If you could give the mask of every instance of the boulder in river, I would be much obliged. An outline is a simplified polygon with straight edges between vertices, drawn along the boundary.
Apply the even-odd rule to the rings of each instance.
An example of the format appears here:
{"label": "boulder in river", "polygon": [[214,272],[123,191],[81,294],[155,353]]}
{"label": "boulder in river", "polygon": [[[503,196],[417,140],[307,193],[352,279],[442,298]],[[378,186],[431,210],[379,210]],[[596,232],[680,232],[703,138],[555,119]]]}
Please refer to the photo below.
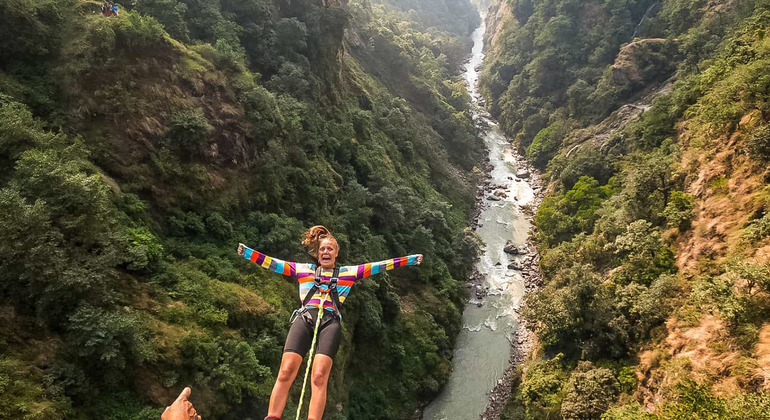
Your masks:
{"label": "boulder in river", "polygon": [[512,261],[507,267],[508,269],[517,270],[522,270],[523,266],[517,261]]}
{"label": "boulder in river", "polygon": [[518,249],[509,239],[503,249],[504,252],[509,254],[516,255],[520,254],[521,253],[519,249]]}
{"label": "boulder in river", "polygon": [[528,170],[525,168],[519,168],[516,173],[516,177],[519,178],[525,179],[529,178],[530,174],[529,170]]}

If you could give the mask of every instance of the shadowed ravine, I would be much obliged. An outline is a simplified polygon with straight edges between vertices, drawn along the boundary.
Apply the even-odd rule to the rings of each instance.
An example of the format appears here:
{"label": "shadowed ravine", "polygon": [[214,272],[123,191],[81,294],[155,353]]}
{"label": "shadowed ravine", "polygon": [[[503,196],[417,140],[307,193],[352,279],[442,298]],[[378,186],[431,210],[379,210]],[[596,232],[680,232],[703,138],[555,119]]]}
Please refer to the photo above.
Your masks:
{"label": "shadowed ravine", "polygon": [[[455,420],[476,419],[485,411],[490,399],[489,393],[502,377],[509,364],[513,335],[517,327],[516,314],[525,290],[524,281],[520,271],[506,268],[515,261],[523,262],[525,255],[509,255],[502,250],[508,240],[518,247],[522,247],[527,240],[530,227],[529,219],[522,210],[522,206],[534,203],[535,197],[532,186],[525,179],[517,178],[516,158],[512,147],[490,116],[478,105],[475,117],[485,119],[490,127],[484,139],[489,151],[490,174],[489,185],[485,189],[477,231],[487,246],[476,268],[480,275],[479,286],[473,286],[470,299],[463,313],[464,327],[458,337],[453,359],[453,373],[443,392],[424,411],[423,420]],[[474,44],[470,61],[466,65],[465,78],[474,103],[480,105],[477,86],[480,66],[484,58],[483,41],[485,28],[483,24],[472,33]],[[502,191],[499,202],[488,199],[496,191]],[[482,298],[478,298],[477,287]]]}

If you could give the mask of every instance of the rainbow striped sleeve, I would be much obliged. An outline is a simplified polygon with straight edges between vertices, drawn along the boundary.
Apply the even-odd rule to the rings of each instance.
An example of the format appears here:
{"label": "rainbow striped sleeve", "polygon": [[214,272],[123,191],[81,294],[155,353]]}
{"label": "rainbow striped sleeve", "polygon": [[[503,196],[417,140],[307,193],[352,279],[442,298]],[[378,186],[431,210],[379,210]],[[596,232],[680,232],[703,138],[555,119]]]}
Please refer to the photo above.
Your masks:
{"label": "rainbow striped sleeve", "polygon": [[356,280],[362,279],[386,271],[399,267],[415,265],[418,265],[418,257],[422,256],[422,254],[415,254],[407,256],[394,258],[378,262],[367,263],[356,266],[351,266],[350,270],[356,273]]}
{"label": "rainbow striped sleeve", "polygon": [[284,261],[279,259],[270,257],[264,254],[244,246],[244,258],[268,270],[287,276],[292,276],[296,275],[296,263]]}

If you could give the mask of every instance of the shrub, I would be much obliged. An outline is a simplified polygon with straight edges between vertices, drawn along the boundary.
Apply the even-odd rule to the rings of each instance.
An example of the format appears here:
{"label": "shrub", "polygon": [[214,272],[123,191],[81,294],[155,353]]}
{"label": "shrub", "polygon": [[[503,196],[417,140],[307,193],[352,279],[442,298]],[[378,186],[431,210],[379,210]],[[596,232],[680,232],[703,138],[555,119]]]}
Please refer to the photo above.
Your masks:
{"label": "shrub", "polygon": [[525,378],[520,387],[521,398],[527,409],[528,413],[544,414],[545,418],[558,413],[563,395],[562,391],[567,375],[562,362],[563,354],[557,354],[554,358],[538,363],[528,369]]}
{"label": "shrub", "polygon": [[224,39],[217,39],[215,46],[216,53],[215,60],[217,67],[227,70],[237,72],[245,70],[245,55],[239,45],[233,46],[231,43]]}
{"label": "shrub", "polygon": [[747,139],[747,150],[751,158],[761,163],[765,163],[770,161],[770,125],[762,125],[752,130]]}
{"label": "shrub", "polygon": [[711,190],[714,195],[725,195],[729,192],[729,187],[727,178],[723,176],[719,176],[710,180],[708,184]]}
{"label": "shrub", "polygon": [[134,6],[138,11],[151,16],[158,20],[169,34],[180,41],[189,42],[189,31],[187,23],[184,18],[187,8],[185,3],[174,0],[135,0]]}
{"label": "shrub", "polygon": [[116,40],[128,49],[143,49],[152,47],[159,43],[163,38],[163,26],[154,18],[150,16],[143,16],[138,13],[134,13],[126,12],[122,18],[115,20]]}
{"label": "shrub", "polygon": [[686,230],[689,226],[693,215],[694,201],[692,195],[679,191],[672,191],[670,194],[669,200],[663,212],[663,216],[666,220],[669,227],[675,227],[682,231]]}
{"label": "shrub", "polygon": [[181,214],[169,218],[169,228],[171,235],[180,237],[189,236],[203,236],[206,232],[206,228],[202,216],[199,215],[192,212]]}
{"label": "shrub", "polygon": [[617,282],[623,284],[633,282],[648,285],[662,274],[675,272],[676,268],[672,251],[661,243],[659,228],[653,228],[651,223],[645,220],[637,220],[628,225],[625,233],[616,238],[613,247],[616,253],[622,257],[623,261],[622,265],[623,269],[617,272],[612,278]]}
{"label": "shrub", "polygon": [[564,352],[569,356],[582,355],[586,357],[597,357],[602,356],[617,357],[626,353],[629,342],[627,322],[616,307],[610,290],[604,285],[591,266],[585,265],[561,270],[538,292],[526,295],[521,315],[528,321],[528,327],[535,332],[546,350],[557,349]]}
{"label": "shrub", "polygon": [[232,237],[233,233],[233,228],[231,223],[224,219],[224,218],[220,213],[214,212],[206,219],[206,231],[213,236],[219,239],[228,239]]}
{"label": "shrub", "polygon": [[564,136],[568,133],[569,128],[565,122],[557,122],[542,130],[536,135],[531,144],[527,149],[526,156],[529,161],[535,166],[541,169],[544,169],[553,156],[560,150]]}
{"label": "shrub", "polygon": [[670,96],[663,96],[655,101],[651,109],[642,114],[639,121],[631,124],[630,131],[637,146],[642,149],[647,150],[653,149],[661,145],[666,138],[673,137],[676,133],[674,126],[678,116],[672,110],[672,104]]}
{"label": "shrub", "polygon": [[752,243],[758,242],[760,240],[770,235],[770,213],[769,213],[758,219],[753,220],[747,224],[742,235],[742,237]]}
{"label": "shrub", "polygon": [[213,131],[213,127],[209,123],[204,114],[202,109],[197,109],[187,110],[175,113],[171,118],[169,130],[167,136],[173,146],[192,155],[197,155],[202,151],[202,147],[208,143],[210,135]]}
{"label": "shrub", "polygon": [[0,93],[0,157],[0,166],[3,159],[17,159],[21,153],[31,147],[47,141],[55,135],[44,132],[40,127],[40,123],[34,119],[28,107],[11,99],[11,98]]}
{"label": "shrub", "polygon": [[708,386],[699,384],[691,379],[686,379],[675,386],[676,393],[673,401],[665,405],[662,410],[664,418],[671,420],[687,420],[695,418],[714,419],[718,419],[725,418],[727,413],[725,401],[710,394]]}
{"label": "shrub", "polygon": [[71,0],[41,0],[43,1],[3,2],[0,17],[0,62],[7,63],[21,59],[23,60],[55,53],[62,39],[61,23],[70,19],[75,19],[74,13],[70,12],[76,8],[77,1]]}
{"label": "shrub", "polygon": [[42,420],[62,420],[74,415],[70,400],[64,396],[56,389],[41,386],[40,369],[10,357],[4,354],[0,358],[0,406],[0,418],[5,419]]}
{"label": "shrub", "polygon": [[563,419],[570,420],[598,419],[606,411],[619,395],[620,387],[611,370],[604,368],[593,368],[590,362],[582,365],[572,375],[565,388],[566,394],[561,406],[561,414]]}
{"label": "shrub", "polygon": [[585,144],[580,146],[577,150],[572,151],[569,156],[561,155],[555,156],[550,162],[547,167],[547,171],[551,174],[552,178],[558,178],[564,189],[571,189],[579,180],[583,176],[588,176],[597,180],[601,184],[606,184],[615,172],[613,165],[613,156],[595,146]]}
{"label": "shrub", "polygon": [[267,86],[271,91],[288,94],[296,98],[304,98],[309,91],[311,86],[309,80],[311,80],[304,69],[300,66],[294,63],[287,61],[282,64],[278,72],[268,81]]}
{"label": "shrub", "polygon": [[538,229],[538,239],[551,246],[569,239],[578,232],[590,233],[593,229],[594,224],[598,217],[596,213],[602,202],[616,192],[616,186],[614,182],[601,187],[595,179],[584,176],[568,191],[564,195],[548,197],[544,199],[535,218],[535,224]]}
{"label": "shrub", "polygon": [[294,18],[283,18],[277,22],[275,26],[276,42],[278,48],[287,59],[291,59],[293,53],[297,53],[303,51],[307,46],[307,41],[308,33],[306,24]]}
{"label": "shrub", "polygon": [[247,118],[253,125],[253,136],[262,139],[268,139],[277,133],[283,123],[281,114],[276,100],[273,94],[261,86],[257,86],[244,94],[241,99],[245,109]]}
{"label": "shrub", "polygon": [[[221,339],[203,335],[190,334],[181,342],[181,352],[184,357],[183,363],[196,379],[196,383],[213,388],[227,401],[234,403],[240,403],[245,396],[265,398],[269,395],[269,384],[272,380],[270,369],[261,365],[250,345],[245,341],[225,338]],[[225,413],[218,413],[217,407],[211,407],[211,412],[220,416]],[[218,405],[219,410],[226,410],[228,406]]]}
{"label": "shrub", "polygon": [[124,369],[128,361],[139,363],[148,360],[152,360],[155,356],[155,351],[147,337],[147,333],[139,317],[135,314],[122,310],[111,311],[94,307],[87,303],[82,303],[69,318],[68,329],[69,348],[77,355],[90,362],[99,364],[106,369],[113,370],[117,373]]}
{"label": "shrub", "polygon": [[136,228],[129,228],[127,232],[128,246],[128,269],[130,270],[146,272],[151,271],[158,265],[163,256],[163,247],[159,242],[157,237],[145,227],[140,227]]}

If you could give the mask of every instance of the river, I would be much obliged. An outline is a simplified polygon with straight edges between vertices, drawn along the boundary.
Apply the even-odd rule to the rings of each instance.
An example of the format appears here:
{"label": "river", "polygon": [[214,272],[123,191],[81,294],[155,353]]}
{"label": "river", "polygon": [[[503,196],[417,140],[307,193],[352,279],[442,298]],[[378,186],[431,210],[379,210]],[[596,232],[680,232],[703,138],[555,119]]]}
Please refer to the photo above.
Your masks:
{"label": "river", "polygon": [[[516,156],[510,144],[495,122],[482,108],[477,86],[480,66],[484,58],[483,42],[485,27],[484,22],[473,32],[472,37],[474,44],[471,57],[465,68],[465,76],[469,91],[477,108],[475,118],[484,118],[490,127],[484,137],[489,153],[491,168],[491,186],[502,186],[485,192],[477,232],[487,245],[476,268],[481,275],[481,283],[472,290],[471,297],[463,313],[463,323],[464,327],[457,338],[453,359],[453,373],[441,394],[423,410],[423,420],[467,420],[478,419],[487,407],[490,399],[489,393],[502,378],[509,365],[512,348],[512,338],[517,327],[517,311],[525,291],[524,280],[520,271],[507,268],[510,263],[517,260],[522,263],[526,255],[513,256],[502,252],[506,242],[510,240],[515,245],[523,247],[528,238],[531,223],[520,206],[536,202],[535,193],[527,180],[517,178]],[[506,194],[497,202],[488,198],[493,191],[500,191]],[[476,287],[488,292],[485,297],[478,299],[475,292]]]}

